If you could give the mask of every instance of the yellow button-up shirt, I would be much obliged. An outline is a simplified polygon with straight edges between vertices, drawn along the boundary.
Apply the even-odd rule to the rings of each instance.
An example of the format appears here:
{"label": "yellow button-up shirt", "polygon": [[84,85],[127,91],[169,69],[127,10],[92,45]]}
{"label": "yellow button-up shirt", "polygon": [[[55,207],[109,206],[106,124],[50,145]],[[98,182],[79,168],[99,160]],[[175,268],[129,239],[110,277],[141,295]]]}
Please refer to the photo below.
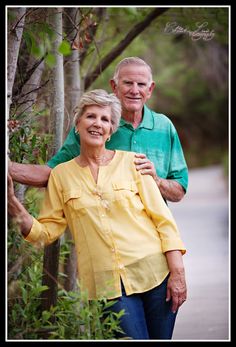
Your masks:
{"label": "yellow button-up shirt", "polygon": [[141,175],[136,169],[134,163],[134,153],[117,150],[111,162],[107,165],[99,168],[98,179],[96,183],[88,166],[83,168],[73,159],[67,162],[60,164],[52,170],[48,183],[43,204],[38,219],[33,218],[33,224],[26,240],[33,243],[49,244],[61,236],[68,225],[74,239],[77,255],[79,280],[82,290],[87,290],[89,299],[104,297],[111,299],[121,296],[121,290],[120,279],[122,279],[127,295],[148,291],[161,283],[169,272],[165,255],[166,251],[179,249],[184,254],[186,250],[180,236],[179,230],[169,209],[165,203],[155,182],[150,175]]}

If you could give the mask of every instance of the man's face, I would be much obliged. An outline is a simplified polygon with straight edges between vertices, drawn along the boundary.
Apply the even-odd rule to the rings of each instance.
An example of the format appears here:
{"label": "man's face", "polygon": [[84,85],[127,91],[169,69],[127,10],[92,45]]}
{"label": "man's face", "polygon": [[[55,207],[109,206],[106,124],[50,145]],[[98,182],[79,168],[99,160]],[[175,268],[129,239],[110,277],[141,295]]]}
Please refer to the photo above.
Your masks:
{"label": "man's face", "polygon": [[150,73],[148,69],[144,66],[130,64],[125,66],[120,69],[117,86],[113,80],[111,82],[111,86],[116,96],[120,99],[122,106],[122,113],[142,113],[143,106],[150,97],[155,86],[155,82],[150,83]]}

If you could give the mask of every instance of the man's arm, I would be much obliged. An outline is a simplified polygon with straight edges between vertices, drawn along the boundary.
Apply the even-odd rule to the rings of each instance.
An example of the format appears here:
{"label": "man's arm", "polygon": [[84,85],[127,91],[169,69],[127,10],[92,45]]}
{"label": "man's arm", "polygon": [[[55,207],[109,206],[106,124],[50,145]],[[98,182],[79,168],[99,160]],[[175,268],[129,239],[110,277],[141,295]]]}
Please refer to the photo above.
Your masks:
{"label": "man's arm", "polygon": [[165,179],[161,178],[156,175],[155,175],[154,179],[164,199],[168,201],[174,202],[178,202],[184,197],[185,193],[184,189],[183,188],[177,181],[169,179]]}
{"label": "man's arm", "polygon": [[18,163],[10,161],[8,163],[8,171],[13,180],[19,183],[36,187],[46,187],[51,170],[51,168],[47,165],[25,164]]}
{"label": "man's arm", "polygon": [[141,174],[144,174],[151,175],[155,181],[162,195],[165,200],[173,202],[177,202],[179,201],[184,197],[185,193],[184,189],[178,182],[173,179],[166,179],[158,177],[156,173],[156,170],[153,163],[143,154],[135,154],[136,158],[137,158],[134,163],[135,163],[137,171],[140,171]]}

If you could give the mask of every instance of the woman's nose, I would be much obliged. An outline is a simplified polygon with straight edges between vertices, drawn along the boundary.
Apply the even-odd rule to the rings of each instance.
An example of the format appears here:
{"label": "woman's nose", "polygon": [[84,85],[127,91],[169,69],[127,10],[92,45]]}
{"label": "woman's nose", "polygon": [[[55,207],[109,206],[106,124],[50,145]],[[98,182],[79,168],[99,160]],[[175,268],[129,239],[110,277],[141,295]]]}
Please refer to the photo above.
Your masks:
{"label": "woman's nose", "polygon": [[100,118],[96,118],[94,121],[94,126],[99,127],[101,127],[101,119]]}

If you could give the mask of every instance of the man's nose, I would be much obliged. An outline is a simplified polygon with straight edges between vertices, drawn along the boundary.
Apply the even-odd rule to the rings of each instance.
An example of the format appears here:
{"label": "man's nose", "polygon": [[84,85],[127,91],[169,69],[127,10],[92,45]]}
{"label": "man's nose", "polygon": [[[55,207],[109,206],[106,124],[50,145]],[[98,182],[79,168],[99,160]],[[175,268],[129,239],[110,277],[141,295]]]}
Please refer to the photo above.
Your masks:
{"label": "man's nose", "polygon": [[139,92],[138,84],[135,82],[134,82],[131,87],[130,91],[135,94]]}

